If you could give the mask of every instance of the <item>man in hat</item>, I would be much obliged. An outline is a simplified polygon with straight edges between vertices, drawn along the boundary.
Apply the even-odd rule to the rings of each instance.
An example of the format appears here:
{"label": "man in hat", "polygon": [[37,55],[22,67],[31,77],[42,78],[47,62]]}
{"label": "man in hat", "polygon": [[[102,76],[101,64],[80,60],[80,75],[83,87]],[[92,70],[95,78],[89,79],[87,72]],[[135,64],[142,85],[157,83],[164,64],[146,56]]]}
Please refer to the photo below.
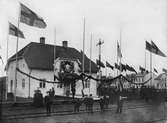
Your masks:
{"label": "man in hat", "polygon": [[46,107],[47,115],[50,115],[51,111],[51,108],[52,100],[49,94],[49,91],[47,91],[47,95],[45,97],[45,103]]}

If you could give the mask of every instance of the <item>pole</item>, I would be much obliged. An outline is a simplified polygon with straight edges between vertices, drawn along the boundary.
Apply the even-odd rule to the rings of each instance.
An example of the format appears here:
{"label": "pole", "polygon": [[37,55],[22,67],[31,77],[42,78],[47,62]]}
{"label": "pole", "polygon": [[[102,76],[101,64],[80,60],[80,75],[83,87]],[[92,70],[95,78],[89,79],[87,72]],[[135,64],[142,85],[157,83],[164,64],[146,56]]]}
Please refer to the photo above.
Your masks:
{"label": "pole", "polygon": [[[8,53],[9,39],[9,26],[10,26],[8,21],[8,31],[7,38],[7,42],[6,46],[7,44],[6,51],[6,65],[8,68]],[[7,100],[7,96],[8,88],[8,72],[6,67],[6,89],[5,96],[5,100]]]}
{"label": "pole", "polygon": [[[54,57],[53,61],[53,65],[55,63],[56,55],[56,36],[57,32],[56,34],[56,29],[55,27],[54,34],[54,51],[53,56],[54,54],[53,59]],[[55,69],[53,67],[53,77],[55,73]],[[53,85],[55,89],[55,84],[53,84]],[[53,80],[54,80],[54,79],[53,78]]]}
{"label": "pole", "polygon": [[146,48],[145,50],[145,57],[144,60],[145,58],[144,62],[145,72],[146,74]]}
{"label": "pole", "polygon": [[[122,55],[122,53],[121,49],[122,47],[121,48],[122,40],[122,29],[120,29],[120,51]],[[122,56],[120,58],[120,74],[121,76],[122,69],[122,65],[121,60]],[[121,81],[121,77],[120,80],[120,90],[122,93]]]}
{"label": "pole", "polygon": [[[18,46],[19,36],[17,33],[17,37],[16,48],[16,64],[15,75],[15,79],[14,92],[14,102],[16,102],[16,95],[17,81],[17,68],[19,67],[18,64]],[[18,23],[18,29],[19,31],[20,19],[20,7],[19,5],[19,10]]]}
{"label": "pole", "polygon": [[[117,66],[118,64],[118,39],[117,42],[117,47],[116,45],[117,49]],[[117,70],[117,77],[118,75],[118,68]]]}
{"label": "pole", "polygon": [[[90,76],[92,72],[91,71],[91,66],[92,54],[92,33],[91,33],[90,46],[90,55],[89,66],[89,70]],[[90,93],[90,80],[89,82],[89,95]]]}
{"label": "pole", "polygon": [[85,47],[85,18],[84,18],[83,31],[83,48],[82,61],[82,71],[84,74],[84,59]]}
{"label": "pole", "polygon": [[55,27],[54,39],[54,57],[53,64],[56,58],[56,29]]}
{"label": "pole", "polygon": [[[84,17],[83,30],[83,48],[82,61],[82,72],[83,74],[85,70],[84,69],[84,59],[85,45],[85,17]],[[84,96],[84,90],[83,92],[84,88],[84,79],[82,79],[82,83],[83,87],[81,91],[82,95],[83,98]]]}
{"label": "pole", "polygon": [[150,72],[151,80],[150,84],[152,87],[152,53],[150,51]]}

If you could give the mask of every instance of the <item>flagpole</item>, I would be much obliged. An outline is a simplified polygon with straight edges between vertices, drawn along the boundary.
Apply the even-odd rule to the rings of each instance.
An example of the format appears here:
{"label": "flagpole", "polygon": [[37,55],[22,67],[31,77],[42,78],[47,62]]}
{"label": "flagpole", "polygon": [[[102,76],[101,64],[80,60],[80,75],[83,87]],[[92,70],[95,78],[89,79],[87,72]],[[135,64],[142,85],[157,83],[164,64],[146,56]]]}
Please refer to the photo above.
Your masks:
{"label": "flagpole", "polygon": [[[9,26],[10,26],[8,21],[8,31],[7,38],[7,42],[6,46],[7,44],[6,51],[6,65],[8,68],[8,53],[9,39]],[[7,97],[8,87],[8,72],[6,67],[6,89],[5,98],[7,101]]]}
{"label": "flagpole", "polygon": [[[117,42],[117,47],[116,45],[117,49],[117,66],[118,64],[118,39]],[[118,75],[118,68],[117,70],[117,77]]]}
{"label": "flagpole", "polygon": [[84,17],[83,30],[83,48],[82,61],[82,71],[84,74],[84,58],[85,46],[85,17]]}
{"label": "flagpole", "polygon": [[[120,50],[122,55],[122,53],[121,49],[122,47],[121,48],[122,40],[122,27],[120,30]],[[122,56],[120,58],[120,74],[121,76],[122,68],[122,63],[121,62]],[[121,85],[121,78],[120,80],[120,87]],[[122,91],[122,88],[119,90]]]}
{"label": "flagpole", "polygon": [[[18,46],[19,36],[17,31],[17,36],[16,49],[16,63],[15,76],[15,80],[14,93],[14,102],[16,102],[16,95],[17,81],[17,75],[18,61]],[[18,30],[19,32],[20,20],[20,16],[21,12],[20,14],[21,7],[20,9],[20,3],[19,5],[19,10],[18,23]]]}
{"label": "flagpole", "polygon": [[[55,63],[56,57],[56,33],[57,35],[56,31],[56,27],[55,26],[54,35],[54,51],[53,56],[54,54],[53,59],[54,57],[53,61],[53,65]],[[55,69],[53,67],[53,74],[54,76]],[[52,85],[55,87],[55,84]],[[55,81],[54,78],[53,80]]]}
{"label": "flagpole", "polygon": [[145,74],[146,72],[146,48],[145,51],[145,64],[144,62],[145,66]]}
{"label": "flagpole", "polygon": [[150,84],[152,87],[152,53],[150,51],[150,72],[151,80]]}
{"label": "flagpole", "polygon": [[[91,66],[92,54],[92,40],[93,36],[91,32],[90,46],[90,54],[89,67],[89,72],[91,76]],[[89,95],[90,93],[90,80],[89,82]]]}
{"label": "flagpole", "polygon": [[54,57],[53,64],[56,58],[56,29],[55,27],[54,34]]}
{"label": "flagpole", "polygon": [[[83,25],[83,48],[82,61],[82,72],[83,74],[85,70],[84,69],[84,59],[85,45],[85,16],[84,18],[83,22],[84,20]],[[83,87],[81,91],[82,93],[83,98],[84,96],[84,91],[83,93],[84,87],[84,79],[82,79],[82,83]]]}

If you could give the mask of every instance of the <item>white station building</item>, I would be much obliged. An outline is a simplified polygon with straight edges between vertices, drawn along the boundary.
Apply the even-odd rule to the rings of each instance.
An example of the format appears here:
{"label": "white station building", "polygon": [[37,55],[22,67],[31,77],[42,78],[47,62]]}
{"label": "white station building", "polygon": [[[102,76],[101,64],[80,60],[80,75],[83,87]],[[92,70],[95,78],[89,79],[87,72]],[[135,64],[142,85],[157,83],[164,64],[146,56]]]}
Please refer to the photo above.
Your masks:
{"label": "white station building", "polygon": [[[16,96],[21,97],[33,97],[34,93],[34,91],[38,89],[41,90],[42,94],[46,96],[46,92],[50,90],[53,87],[55,91],[55,95],[67,96],[67,92],[69,92],[71,96],[71,91],[70,86],[64,86],[60,81],[60,85],[59,83],[48,83],[45,81],[54,81],[54,58],[56,59],[55,61],[57,64],[60,60],[64,59],[69,60],[67,61],[73,60],[77,61],[81,63],[82,61],[82,52],[80,52],[74,48],[70,47],[68,47],[68,42],[63,40],[62,44],[64,45],[54,47],[54,45],[45,44],[45,38],[40,38],[40,43],[31,42],[26,46],[19,51],[18,54],[18,66],[19,70],[29,75],[29,76],[25,75],[19,72],[17,72],[17,83],[15,83],[15,79],[16,59],[16,54],[11,57],[8,59],[8,63],[6,68],[7,72],[7,87],[8,93],[14,93],[16,87]],[[94,96],[98,95],[97,94],[97,82],[93,80],[91,80],[84,83],[84,91],[83,89],[84,94],[91,94]],[[76,96],[80,96],[82,95],[81,91],[83,87],[81,80],[80,80],[76,82]],[[92,76],[96,77],[98,69],[96,64],[92,61],[91,62],[91,72]],[[89,65],[90,59],[85,55],[84,68],[86,73],[89,73]],[[30,76],[37,77],[35,78],[41,79],[41,81],[33,79]],[[55,48],[55,52],[54,54],[54,50]],[[55,53],[55,58],[54,56]]]}

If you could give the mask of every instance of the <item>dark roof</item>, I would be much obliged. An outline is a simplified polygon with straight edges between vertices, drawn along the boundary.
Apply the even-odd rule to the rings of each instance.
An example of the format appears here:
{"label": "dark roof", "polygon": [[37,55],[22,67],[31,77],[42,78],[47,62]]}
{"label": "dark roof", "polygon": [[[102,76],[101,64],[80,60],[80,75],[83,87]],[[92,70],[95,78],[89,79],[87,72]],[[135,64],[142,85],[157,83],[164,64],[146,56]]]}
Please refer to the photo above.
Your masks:
{"label": "dark roof", "polygon": [[[30,69],[36,69],[49,70],[53,70],[54,52],[54,45],[45,44],[33,42],[31,42],[18,52],[18,58],[24,58],[27,64]],[[69,47],[57,46],[56,47],[56,58],[61,57],[59,58],[63,58],[78,59],[82,64],[82,52],[80,52],[74,48]],[[89,72],[89,59],[85,54],[85,72]],[[96,64],[92,61],[91,60],[91,65],[92,73],[96,73],[98,69]],[[15,55],[14,55],[8,59],[8,63],[14,60],[15,60]]]}

